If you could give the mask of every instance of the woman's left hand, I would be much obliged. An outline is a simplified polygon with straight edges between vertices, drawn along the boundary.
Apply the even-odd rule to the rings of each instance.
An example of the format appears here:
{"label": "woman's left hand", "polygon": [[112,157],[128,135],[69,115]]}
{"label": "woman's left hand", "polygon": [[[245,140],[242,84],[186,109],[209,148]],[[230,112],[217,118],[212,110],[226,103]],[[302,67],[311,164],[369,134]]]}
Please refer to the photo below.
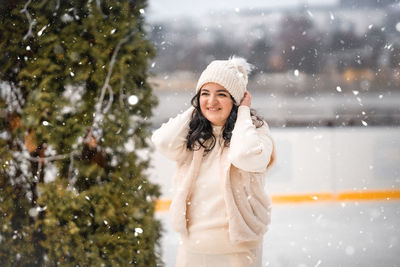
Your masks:
{"label": "woman's left hand", "polygon": [[251,105],[251,98],[252,98],[250,93],[247,90],[244,94],[244,95],[240,103],[240,106],[243,105],[250,107]]}

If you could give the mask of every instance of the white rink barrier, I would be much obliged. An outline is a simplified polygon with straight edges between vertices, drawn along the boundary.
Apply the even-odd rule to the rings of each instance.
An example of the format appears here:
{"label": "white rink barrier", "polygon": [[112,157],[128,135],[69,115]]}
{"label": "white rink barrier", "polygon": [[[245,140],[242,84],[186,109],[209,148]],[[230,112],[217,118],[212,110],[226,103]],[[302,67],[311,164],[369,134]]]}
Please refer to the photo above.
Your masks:
{"label": "white rink barrier", "polygon": [[393,190],[400,189],[400,128],[367,128],[356,127],[352,128],[329,128],[307,129],[302,128],[280,129],[271,129],[276,142],[277,152],[277,163],[266,180],[266,188],[268,192],[275,194],[321,192],[331,192],[373,190]]}
{"label": "white rink barrier", "polygon": [[[277,157],[277,163],[265,179],[265,189],[271,195],[281,195],[286,196],[303,194],[307,195],[322,193],[337,194],[341,192],[380,191],[396,191],[398,196],[400,188],[400,128],[380,127],[353,127],[349,128],[291,128],[271,129],[276,145]],[[155,151],[152,155],[152,168],[149,173],[152,181],[161,185],[162,194],[161,199],[168,201],[172,196],[172,184],[171,180],[175,164]]]}

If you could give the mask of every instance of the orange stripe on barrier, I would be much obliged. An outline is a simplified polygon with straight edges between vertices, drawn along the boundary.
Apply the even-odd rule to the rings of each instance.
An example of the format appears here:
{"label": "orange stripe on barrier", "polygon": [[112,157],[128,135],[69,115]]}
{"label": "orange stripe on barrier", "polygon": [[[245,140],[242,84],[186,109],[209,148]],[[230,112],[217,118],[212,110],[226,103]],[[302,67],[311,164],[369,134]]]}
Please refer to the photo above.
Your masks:
{"label": "orange stripe on barrier", "polygon": [[[400,190],[382,190],[380,191],[354,191],[334,193],[312,193],[304,194],[282,195],[272,195],[271,198],[273,204],[279,204],[298,203],[311,202],[334,201],[357,201],[380,200],[400,200]],[[156,202],[156,211],[168,211],[171,203],[171,199],[161,199]]]}
{"label": "orange stripe on barrier", "polygon": [[400,199],[400,191],[391,191],[387,190],[389,191],[371,191],[351,192],[343,192],[338,195],[338,200],[340,201],[353,200],[393,200]]}
{"label": "orange stripe on barrier", "polygon": [[316,193],[314,194],[305,194],[285,195],[272,195],[271,197],[272,203],[285,203],[304,202],[308,202],[323,201],[332,200],[335,196],[331,193]]}
{"label": "orange stripe on barrier", "polygon": [[156,211],[168,211],[172,201],[168,199],[160,199],[156,201],[156,203],[155,207]]}

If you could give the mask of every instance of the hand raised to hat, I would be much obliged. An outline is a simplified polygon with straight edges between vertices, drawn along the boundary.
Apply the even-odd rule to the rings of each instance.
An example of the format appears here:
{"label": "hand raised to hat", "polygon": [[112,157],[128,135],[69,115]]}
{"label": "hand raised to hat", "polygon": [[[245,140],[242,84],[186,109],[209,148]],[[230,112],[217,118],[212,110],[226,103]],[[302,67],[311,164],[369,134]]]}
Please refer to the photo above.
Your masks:
{"label": "hand raised to hat", "polygon": [[244,94],[244,95],[240,103],[240,106],[244,105],[250,107],[251,105],[251,100],[252,96],[251,95],[247,90]]}

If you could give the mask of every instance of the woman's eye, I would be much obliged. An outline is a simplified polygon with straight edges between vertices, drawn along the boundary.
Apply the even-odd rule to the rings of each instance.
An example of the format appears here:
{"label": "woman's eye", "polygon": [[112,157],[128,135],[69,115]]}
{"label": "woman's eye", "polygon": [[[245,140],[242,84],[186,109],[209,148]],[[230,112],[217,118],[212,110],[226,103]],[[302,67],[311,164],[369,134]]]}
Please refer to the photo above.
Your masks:
{"label": "woman's eye", "polygon": [[227,97],[226,96],[225,94],[219,94],[219,96]]}

